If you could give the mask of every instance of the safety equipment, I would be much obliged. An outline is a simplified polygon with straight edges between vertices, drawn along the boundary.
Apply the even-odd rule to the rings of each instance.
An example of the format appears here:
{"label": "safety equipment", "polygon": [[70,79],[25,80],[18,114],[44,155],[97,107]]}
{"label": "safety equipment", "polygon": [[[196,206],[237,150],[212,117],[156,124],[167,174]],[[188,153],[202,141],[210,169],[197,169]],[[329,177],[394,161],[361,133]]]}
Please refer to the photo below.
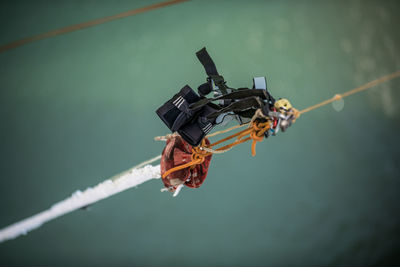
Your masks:
{"label": "safety equipment", "polygon": [[274,107],[280,112],[286,115],[288,111],[292,109],[292,105],[291,104],[287,99],[283,98],[279,99],[275,102]]}
{"label": "safety equipment", "polygon": [[212,103],[198,106],[191,105],[197,103],[202,99],[187,85],[181,89],[179,93],[162,105],[156,112],[157,114],[172,132],[178,132],[190,145],[197,146],[201,141],[211,130],[215,124],[215,118],[208,118],[209,115],[214,113],[220,108]]}
{"label": "safety equipment", "polygon": [[175,95],[156,111],[158,115],[172,132],[174,132],[178,130],[193,117],[194,111],[190,109],[189,105],[196,102],[200,100],[200,98],[187,84]]}
{"label": "safety equipment", "polygon": [[[212,130],[214,126],[230,119],[235,118],[241,124],[248,123],[258,109],[260,109],[266,117],[273,107],[276,100],[269,94],[265,77],[255,77],[253,80],[253,88],[240,88],[236,89],[227,86],[223,76],[219,74],[213,61],[204,47],[195,54],[203,66],[208,77],[205,82],[198,87],[198,94],[191,88],[187,85],[182,88],[179,93],[175,95],[156,111],[158,115],[172,132],[178,132],[186,142],[193,146],[198,146],[208,133]],[[213,97],[206,98],[213,91]]]}
{"label": "safety equipment", "polygon": [[[162,152],[161,165],[161,173],[164,178],[162,180],[166,188],[167,188],[171,191],[175,191],[178,186],[182,184],[192,188],[200,187],[206,178],[212,155],[209,155],[204,158],[204,161],[192,167],[184,168],[169,174],[164,177],[164,175],[167,171],[177,166],[179,166],[192,161],[192,153],[194,148],[184,141],[180,135],[174,135],[167,139],[166,146]],[[210,143],[206,137],[203,142],[208,146]]]}

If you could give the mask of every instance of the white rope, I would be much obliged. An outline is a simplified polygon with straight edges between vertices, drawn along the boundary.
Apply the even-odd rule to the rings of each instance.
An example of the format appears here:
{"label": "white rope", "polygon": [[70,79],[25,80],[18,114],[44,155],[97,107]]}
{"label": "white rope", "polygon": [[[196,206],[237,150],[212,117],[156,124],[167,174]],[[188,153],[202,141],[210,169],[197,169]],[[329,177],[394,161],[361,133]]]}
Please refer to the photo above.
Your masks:
{"label": "white rope", "polygon": [[141,163],[133,167],[132,169],[136,169],[141,168],[152,163],[161,159],[161,155],[159,155],[151,159]]}
{"label": "white rope", "polygon": [[68,198],[51,206],[50,209],[46,210],[0,230],[0,243],[10,239],[13,239],[23,234],[26,234],[30,231],[40,227],[40,226],[49,221],[73,211],[87,206],[121,192],[141,184],[152,179],[156,179],[160,178],[160,165],[153,166],[149,165],[142,167],[144,164],[148,164],[161,158],[158,155],[157,157],[138,165],[122,173],[104,181],[96,186],[88,188],[82,192],[78,190]]}

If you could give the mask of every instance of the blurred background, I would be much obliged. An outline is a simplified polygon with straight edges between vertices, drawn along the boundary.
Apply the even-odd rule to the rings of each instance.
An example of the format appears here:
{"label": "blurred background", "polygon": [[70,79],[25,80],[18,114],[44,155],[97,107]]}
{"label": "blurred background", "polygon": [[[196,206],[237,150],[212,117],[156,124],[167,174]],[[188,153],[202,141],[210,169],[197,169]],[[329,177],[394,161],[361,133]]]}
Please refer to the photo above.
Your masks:
{"label": "blurred background", "polygon": [[[156,109],[187,83],[194,89],[206,80],[206,74],[195,56],[196,51],[206,46],[218,69],[232,87],[251,87],[253,76],[267,76],[269,90],[273,96],[289,98],[294,106],[301,109],[372,80],[400,69],[399,1],[200,1],[192,0],[30,43],[0,53],[0,228],[38,212],[65,198],[78,189],[84,189],[161,153],[165,143],[153,141],[153,136],[167,134],[168,129],[155,114]],[[49,223],[25,236],[0,244],[0,266],[389,266],[399,261],[400,245],[400,145],[398,138],[400,131],[400,78],[345,99],[344,103],[336,103],[305,114],[288,131],[257,144],[257,157],[251,157],[249,144],[242,145],[223,155],[214,155],[206,182],[198,189],[184,189],[176,199],[168,193],[159,193],[163,182],[155,180],[96,204],[87,211],[76,211]],[[0,1],[0,46],[45,32],[147,6],[161,1]]]}

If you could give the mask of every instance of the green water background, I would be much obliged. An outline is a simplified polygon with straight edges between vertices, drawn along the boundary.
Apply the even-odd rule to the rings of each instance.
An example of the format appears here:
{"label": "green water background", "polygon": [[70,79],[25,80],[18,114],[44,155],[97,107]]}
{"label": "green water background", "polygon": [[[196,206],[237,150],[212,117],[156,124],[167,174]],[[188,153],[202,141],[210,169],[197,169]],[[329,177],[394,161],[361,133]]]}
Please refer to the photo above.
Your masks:
{"label": "green water background", "polygon": [[[400,69],[400,3],[392,1],[190,1],[25,45],[0,54],[0,228],[43,210],[78,189],[83,189],[160,153],[164,144],[153,141],[153,136],[169,132],[153,111],[187,83],[194,88],[205,81],[205,74],[194,53],[205,45],[231,87],[251,86],[252,76],[267,76],[269,89],[274,96],[289,98],[294,106],[300,109]],[[358,95],[346,98],[344,109],[339,112],[328,106],[303,116],[286,132],[258,144],[256,157],[250,157],[250,145],[243,145],[222,156],[214,156],[207,179],[200,189],[184,189],[177,199],[159,191],[162,181],[153,181],[96,204],[87,211],[78,211],[51,222],[27,235],[0,245],[0,266],[377,266],[397,259],[400,252],[400,184],[399,165],[400,80],[395,80]],[[158,1],[63,1],[7,2],[0,3],[0,44],[70,25],[148,5]]]}

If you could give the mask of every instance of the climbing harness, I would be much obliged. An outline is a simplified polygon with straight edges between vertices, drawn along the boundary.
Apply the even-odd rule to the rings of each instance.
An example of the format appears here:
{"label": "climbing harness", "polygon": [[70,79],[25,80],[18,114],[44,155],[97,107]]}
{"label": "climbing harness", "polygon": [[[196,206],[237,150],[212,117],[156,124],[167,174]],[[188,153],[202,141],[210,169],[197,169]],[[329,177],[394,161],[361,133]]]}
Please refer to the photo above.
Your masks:
{"label": "climbing harness", "polygon": [[[201,186],[205,179],[208,171],[212,154],[219,154],[227,152],[236,145],[252,140],[251,152],[254,157],[256,153],[256,144],[271,135],[276,135],[280,130],[285,131],[296,119],[299,115],[299,111],[295,110],[287,99],[281,99],[275,100],[268,91],[265,77],[253,77],[253,88],[232,88],[228,86],[223,76],[218,73],[216,66],[204,47],[195,54],[203,66],[208,77],[205,82],[198,87],[198,94],[187,84],[176,94],[155,112],[173,133],[156,139],[166,141],[166,146],[162,153],[161,164],[161,171],[163,183],[168,190],[174,192],[184,185],[194,188]],[[216,142],[212,143],[205,137],[216,125],[225,123],[232,119],[236,119],[239,123],[238,127],[231,128],[232,130],[242,126],[247,126],[247,128]],[[214,147],[232,139],[231,143],[218,148]],[[206,96],[213,92],[212,98]],[[220,134],[216,132],[212,136]]]}
{"label": "climbing harness", "polygon": [[[271,106],[275,103],[275,99],[268,93],[265,77],[258,77],[253,79],[253,88],[240,88],[236,89],[227,86],[223,77],[218,72],[214,63],[205,48],[196,53],[208,76],[207,81],[198,87],[198,94],[187,84],[176,94],[155,112],[172,132],[176,132],[187,142],[193,146],[198,146],[203,139],[216,125],[224,122],[229,117],[233,117],[238,120],[240,124],[247,123],[254,115],[257,109],[261,109],[267,116]],[[213,97],[205,97],[213,91]]]}
{"label": "climbing harness", "polygon": [[[206,178],[212,155],[225,153],[235,146],[248,141],[252,141],[251,149],[252,155],[256,156],[256,144],[265,138],[275,135],[280,131],[284,132],[293,124],[300,115],[346,97],[370,88],[376,85],[400,76],[400,71],[387,75],[344,93],[299,111],[293,107],[287,99],[282,98],[275,100],[268,91],[265,77],[253,77],[253,88],[230,88],[223,77],[218,72],[214,63],[204,47],[196,53],[208,76],[207,81],[198,87],[198,94],[187,85],[182,88],[179,93],[174,96],[156,111],[158,115],[173,133],[164,136],[154,138],[168,142],[161,156],[161,174],[165,189],[174,192],[175,197],[184,186],[195,188],[200,187]],[[235,119],[240,123],[230,128],[208,134],[217,125],[226,122],[231,119]],[[232,131],[245,126],[245,129],[233,134],[211,144],[208,138]],[[229,144],[221,145],[228,140],[233,140]],[[213,92],[213,97],[206,96]]]}

